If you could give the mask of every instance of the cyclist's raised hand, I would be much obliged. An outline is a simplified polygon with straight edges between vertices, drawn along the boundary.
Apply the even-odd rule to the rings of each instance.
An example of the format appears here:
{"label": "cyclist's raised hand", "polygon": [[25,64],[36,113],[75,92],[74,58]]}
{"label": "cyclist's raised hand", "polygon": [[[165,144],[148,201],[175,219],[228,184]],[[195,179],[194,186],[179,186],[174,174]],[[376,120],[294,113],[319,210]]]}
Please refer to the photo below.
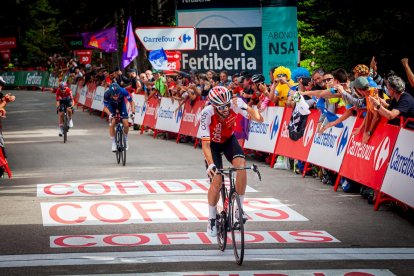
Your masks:
{"label": "cyclist's raised hand", "polygon": [[208,177],[212,179],[216,174],[217,169],[215,165],[215,163],[214,165],[213,163],[209,165],[206,171],[208,176]]}

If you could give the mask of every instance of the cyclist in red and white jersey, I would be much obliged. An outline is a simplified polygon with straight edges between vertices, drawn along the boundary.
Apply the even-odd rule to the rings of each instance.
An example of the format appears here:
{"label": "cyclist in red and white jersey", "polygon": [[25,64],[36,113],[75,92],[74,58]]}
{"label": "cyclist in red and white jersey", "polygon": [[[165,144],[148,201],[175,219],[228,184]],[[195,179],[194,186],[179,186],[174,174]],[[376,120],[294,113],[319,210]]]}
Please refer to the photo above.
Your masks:
{"label": "cyclist in red and white jersey", "polygon": [[[212,179],[208,193],[209,213],[209,219],[207,227],[207,234],[213,237],[217,235],[217,230],[215,225],[216,217],[216,206],[219,199],[219,193],[222,180],[222,176],[216,173],[217,168],[223,168],[222,157],[223,153],[227,160],[235,167],[245,167],[245,158],[243,150],[234,135],[234,128],[237,114],[240,114],[249,119],[259,122],[263,122],[263,118],[260,113],[247,105],[241,98],[235,97],[233,98],[231,92],[226,88],[222,86],[216,86],[209,91],[208,98],[210,104],[203,109],[201,116],[200,126],[202,141],[202,149],[206,163],[208,176]],[[245,170],[238,170],[236,180],[236,189],[240,197],[242,207],[246,186],[246,174]],[[243,211],[243,219],[248,218]]]}
{"label": "cyclist in red and white jersey", "polygon": [[72,109],[74,102],[73,94],[72,93],[71,89],[67,86],[66,82],[62,81],[59,85],[59,87],[56,91],[56,106],[58,109],[59,134],[59,136],[63,136],[63,116],[64,106],[68,107],[67,108],[67,112],[70,119],[69,123],[69,127],[72,128],[73,126],[72,113]]}

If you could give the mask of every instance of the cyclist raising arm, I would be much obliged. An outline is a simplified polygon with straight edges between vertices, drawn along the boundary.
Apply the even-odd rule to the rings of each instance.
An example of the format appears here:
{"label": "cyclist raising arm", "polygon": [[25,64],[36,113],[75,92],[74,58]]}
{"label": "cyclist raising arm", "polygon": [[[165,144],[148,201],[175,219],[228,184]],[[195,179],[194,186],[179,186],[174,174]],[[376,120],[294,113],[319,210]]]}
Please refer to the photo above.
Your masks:
{"label": "cyclist raising arm", "polygon": [[[209,219],[207,227],[207,234],[213,237],[217,235],[217,230],[215,226],[216,216],[216,206],[219,199],[219,193],[222,180],[222,175],[216,173],[217,168],[223,168],[221,153],[224,153],[225,157],[235,167],[245,167],[245,158],[243,150],[234,135],[234,127],[237,114],[241,114],[246,118],[259,122],[263,122],[263,116],[257,111],[250,107],[240,98],[236,97],[232,98],[231,92],[226,88],[222,86],[217,86],[209,90],[208,99],[211,104],[205,107],[201,114],[201,123],[200,123],[202,142],[202,150],[204,155],[207,168],[207,174],[212,180],[208,192],[209,214]],[[236,190],[240,196],[241,206],[243,206],[243,202],[246,186],[246,170],[238,170],[236,180]],[[243,218],[247,220],[247,217],[243,211]]]}
{"label": "cyclist raising arm", "polygon": [[132,114],[131,112],[130,116],[133,121],[135,110],[135,104],[132,99],[128,91],[121,87],[116,83],[112,83],[104,94],[104,112],[108,115],[109,127],[109,133],[112,140],[112,151],[114,152],[117,150],[115,140],[115,126],[116,122],[115,118],[115,114],[118,109],[124,126],[124,130],[126,141],[126,150],[128,150],[128,132],[129,128],[127,107],[125,99],[130,102]]}
{"label": "cyclist raising arm", "polygon": [[63,136],[63,114],[64,108],[66,105],[68,115],[70,120],[69,123],[69,127],[72,128],[73,126],[72,113],[72,109],[74,101],[71,89],[67,86],[66,82],[62,81],[59,85],[59,87],[56,92],[56,106],[58,109],[59,134],[59,136]]}

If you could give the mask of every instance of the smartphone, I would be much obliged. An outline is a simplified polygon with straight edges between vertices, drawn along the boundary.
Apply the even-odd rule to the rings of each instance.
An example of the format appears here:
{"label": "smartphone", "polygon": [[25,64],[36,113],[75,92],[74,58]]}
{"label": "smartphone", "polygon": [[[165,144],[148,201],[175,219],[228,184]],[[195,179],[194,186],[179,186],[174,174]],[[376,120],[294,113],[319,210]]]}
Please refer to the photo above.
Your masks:
{"label": "smartphone", "polygon": [[302,80],[302,85],[304,86],[308,86],[311,81],[311,78],[309,77],[303,77]]}

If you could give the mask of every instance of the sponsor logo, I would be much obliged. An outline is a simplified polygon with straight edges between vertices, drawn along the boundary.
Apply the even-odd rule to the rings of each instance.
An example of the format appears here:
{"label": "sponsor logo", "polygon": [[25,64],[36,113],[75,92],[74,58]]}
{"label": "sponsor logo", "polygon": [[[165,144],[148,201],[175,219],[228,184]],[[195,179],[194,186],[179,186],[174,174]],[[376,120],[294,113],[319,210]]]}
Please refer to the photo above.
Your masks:
{"label": "sponsor logo", "polygon": [[270,133],[270,139],[272,140],[276,135],[279,128],[279,121],[278,114],[273,121],[270,126],[271,126]]}
{"label": "sponsor logo", "polygon": [[314,136],[314,143],[323,146],[323,147],[334,148],[335,144],[335,142],[339,136],[332,134],[332,129],[331,127],[328,131],[321,134],[318,134]]}
{"label": "sponsor logo", "polygon": [[176,123],[179,123],[181,119],[183,116],[183,114],[182,107],[177,111],[176,118]]}
{"label": "sponsor logo", "polygon": [[162,43],[175,42],[175,37],[162,36],[160,37],[152,37],[144,36],[143,39],[144,42],[157,43]]}
{"label": "sponsor logo", "polygon": [[221,123],[217,123],[217,124],[214,129],[213,132],[213,136],[212,140],[219,143],[221,139],[222,127]]}
{"label": "sponsor logo", "polygon": [[199,107],[196,113],[195,119],[194,121],[194,125],[197,126],[199,124],[201,117],[202,108],[200,107]]}
{"label": "sponsor logo", "polygon": [[365,144],[361,142],[355,141],[354,138],[356,136],[351,136],[348,149],[347,150],[347,154],[348,154],[355,157],[369,161],[371,157],[373,150],[374,152],[375,147],[371,145]]}
{"label": "sponsor logo", "polygon": [[389,154],[390,148],[390,139],[387,135],[387,137],[385,137],[378,147],[375,152],[374,163],[374,168],[376,171],[380,170],[386,161]]}
{"label": "sponsor logo", "polygon": [[281,137],[285,138],[289,138],[289,134],[287,122],[285,121],[284,121],[282,126],[281,133]]}
{"label": "sponsor logo", "polygon": [[345,148],[347,144],[349,133],[349,129],[347,125],[344,130],[342,132],[337,141],[337,153],[336,151],[337,156],[339,156]]}
{"label": "sponsor logo", "polygon": [[191,40],[191,36],[186,34],[185,34],[182,36],[178,37],[178,39],[184,43],[186,43]]}
{"label": "sponsor logo", "polygon": [[310,120],[305,129],[303,137],[303,143],[304,147],[305,147],[309,144],[312,139],[312,137],[314,133],[314,120]]}
{"label": "sponsor logo", "polygon": [[266,123],[260,123],[252,121],[251,120],[249,128],[249,132],[252,133],[262,134],[266,135],[269,128],[270,124]]}
{"label": "sponsor logo", "polygon": [[159,118],[172,119],[174,118],[174,111],[170,110],[170,108],[166,109],[163,109],[160,105],[158,112],[158,116]]}
{"label": "sponsor logo", "polygon": [[42,80],[42,76],[37,74],[37,72],[33,73],[28,73],[26,79],[26,84],[31,85],[41,85]]}
{"label": "sponsor logo", "polygon": [[8,84],[14,84],[15,82],[15,75],[2,75],[3,78],[7,85]]}
{"label": "sponsor logo", "polygon": [[400,148],[396,147],[394,151],[391,158],[389,167],[390,169],[407,176],[414,179],[414,151],[411,151],[410,155],[409,156],[405,156],[399,153],[400,152]]}

